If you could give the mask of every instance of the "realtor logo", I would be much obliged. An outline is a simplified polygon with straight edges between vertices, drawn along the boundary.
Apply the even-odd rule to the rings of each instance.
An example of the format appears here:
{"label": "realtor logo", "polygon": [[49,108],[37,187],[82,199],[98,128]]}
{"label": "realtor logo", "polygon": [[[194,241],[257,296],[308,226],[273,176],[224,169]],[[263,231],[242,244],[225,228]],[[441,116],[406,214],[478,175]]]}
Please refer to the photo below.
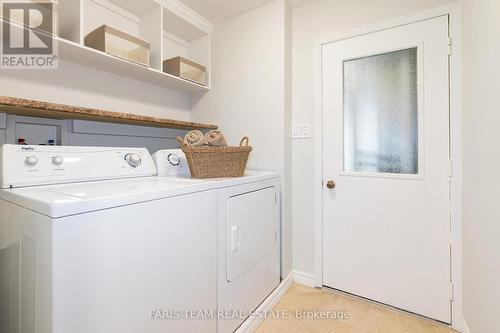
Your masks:
{"label": "realtor logo", "polygon": [[53,4],[49,2],[30,2],[28,3],[3,3],[2,8],[2,46],[1,55],[2,57],[0,65],[1,69],[50,69],[57,68],[57,56],[55,51],[57,44],[54,40],[53,8]]}

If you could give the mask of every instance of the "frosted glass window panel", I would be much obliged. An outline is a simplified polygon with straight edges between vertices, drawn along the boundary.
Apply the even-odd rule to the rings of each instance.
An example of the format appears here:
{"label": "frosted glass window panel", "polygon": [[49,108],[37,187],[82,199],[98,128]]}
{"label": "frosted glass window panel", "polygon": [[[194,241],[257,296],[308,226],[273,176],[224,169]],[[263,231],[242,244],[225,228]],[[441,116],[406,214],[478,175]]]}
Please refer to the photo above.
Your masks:
{"label": "frosted glass window panel", "polygon": [[418,174],[418,94],[417,47],[379,55],[345,61],[343,65],[344,75],[344,167],[346,171],[357,172],[395,174]]}

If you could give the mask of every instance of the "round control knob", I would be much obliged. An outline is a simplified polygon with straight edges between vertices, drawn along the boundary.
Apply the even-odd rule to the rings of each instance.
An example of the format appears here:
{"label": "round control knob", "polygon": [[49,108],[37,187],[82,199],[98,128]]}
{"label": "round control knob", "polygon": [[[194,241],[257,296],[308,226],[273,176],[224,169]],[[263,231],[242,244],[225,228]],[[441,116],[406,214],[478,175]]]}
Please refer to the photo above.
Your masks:
{"label": "round control knob", "polygon": [[170,165],[174,166],[178,166],[180,164],[181,160],[179,156],[173,153],[168,155],[167,160],[168,161]]}
{"label": "round control knob", "polygon": [[53,164],[58,166],[62,164],[63,164],[64,161],[62,157],[60,156],[54,156],[56,157],[52,157],[52,159],[51,159]]}
{"label": "round control knob", "polygon": [[142,161],[139,155],[135,153],[130,153],[126,155],[125,154],[125,159],[130,166],[134,167],[138,167],[141,163]]}
{"label": "round control knob", "polygon": [[37,158],[34,156],[29,156],[27,157],[26,158],[25,163],[30,166],[35,166],[38,162],[38,158]]}

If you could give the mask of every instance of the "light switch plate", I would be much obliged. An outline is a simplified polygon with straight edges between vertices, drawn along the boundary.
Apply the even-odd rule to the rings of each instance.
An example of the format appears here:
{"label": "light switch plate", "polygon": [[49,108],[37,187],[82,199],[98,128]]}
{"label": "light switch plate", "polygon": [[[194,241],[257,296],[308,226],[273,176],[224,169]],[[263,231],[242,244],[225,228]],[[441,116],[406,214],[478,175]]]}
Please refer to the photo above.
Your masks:
{"label": "light switch plate", "polygon": [[292,126],[292,139],[309,139],[311,136],[311,128],[310,124],[295,124],[293,125]]}

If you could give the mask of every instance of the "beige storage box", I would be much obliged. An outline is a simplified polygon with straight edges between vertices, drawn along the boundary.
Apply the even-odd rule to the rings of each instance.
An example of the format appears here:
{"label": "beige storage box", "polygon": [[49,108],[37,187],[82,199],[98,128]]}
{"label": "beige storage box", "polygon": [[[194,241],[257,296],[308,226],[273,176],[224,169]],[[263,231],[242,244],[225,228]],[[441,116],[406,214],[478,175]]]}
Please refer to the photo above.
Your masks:
{"label": "beige storage box", "polygon": [[206,85],[206,68],[201,65],[184,58],[180,57],[170,59],[163,61],[163,72],[174,75],[179,77],[202,85]]}
{"label": "beige storage box", "polygon": [[85,45],[111,55],[149,67],[150,61],[150,43],[139,38],[105,25],[104,25],[89,33],[85,38]]}

